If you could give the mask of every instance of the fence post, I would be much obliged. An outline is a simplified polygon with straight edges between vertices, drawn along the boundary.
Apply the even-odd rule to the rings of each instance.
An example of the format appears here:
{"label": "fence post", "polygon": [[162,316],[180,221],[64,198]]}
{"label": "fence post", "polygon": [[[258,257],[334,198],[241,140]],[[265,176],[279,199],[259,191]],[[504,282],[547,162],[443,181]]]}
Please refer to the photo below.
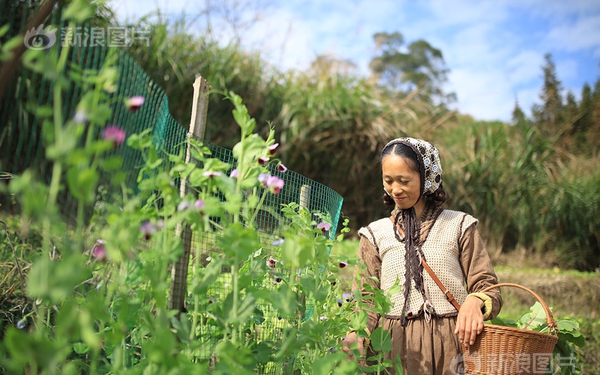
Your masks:
{"label": "fence post", "polygon": [[[171,271],[171,282],[169,304],[169,310],[177,309],[180,313],[184,311],[187,286],[187,278],[192,242],[192,232],[189,225],[183,225],[179,223],[176,229],[176,235],[181,236],[183,248],[183,253],[173,267]],[[194,89],[191,119],[188,134],[188,144],[185,159],[186,163],[194,162],[191,155],[189,143],[189,138],[204,139],[210,87],[205,79],[201,77],[197,77],[193,85]],[[180,196],[183,197],[187,194],[187,186],[185,177],[180,179]]]}

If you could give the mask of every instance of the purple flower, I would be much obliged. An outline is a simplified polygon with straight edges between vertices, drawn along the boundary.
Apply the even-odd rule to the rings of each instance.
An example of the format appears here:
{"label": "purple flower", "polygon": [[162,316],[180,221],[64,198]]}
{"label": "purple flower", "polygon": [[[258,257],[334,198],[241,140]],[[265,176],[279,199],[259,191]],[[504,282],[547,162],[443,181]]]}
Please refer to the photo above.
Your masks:
{"label": "purple flower", "polygon": [[346,267],[349,264],[346,262],[340,261],[338,265],[341,269]]}
{"label": "purple flower", "polygon": [[278,149],[279,143],[274,143],[273,145],[269,146],[269,155],[273,156],[276,152],[277,147]]}
{"label": "purple flower", "polygon": [[157,227],[151,222],[149,220],[143,221],[140,226],[140,231],[144,236],[145,239],[148,240],[151,238],[152,234],[153,234],[157,231]]}
{"label": "purple flower", "polygon": [[233,169],[230,174],[230,177],[233,178],[238,178],[239,173],[237,169]]}
{"label": "purple flower", "polygon": [[342,300],[338,298],[336,298],[337,303],[340,308],[343,304],[343,300]]}
{"label": "purple flower", "polygon": [[19,330],[21,330],[25,328],[27,324],[26,325],[27,321],[26,318],[23,318],[19,320],[16,325]]}
{"label": "purple flower", "polygon": [[126,137],[126,135],[125,131],[117,126],[113,125],[112,125],[105,127],[103,131],[102,138],[105,140],[111,141],[114,143],[114,147],[115,147],[123,143]]}
{"label": "purple flower", "polygon": [[342,297],[345,301],[350,302],[352,300],[353,296],[351,293],[344,293],[343,292]]}
{"label": "purple flower", "polygon": [[317,228],[322,230],[323,233],[325,233],[331,228],[331,224],[324,222],[320,222],[317,226]]}
{"label": "purple flower", "polygon": [[190,206],[190,203],[186,201],[182,201],[178,204],[177,209],[177,211],[183,211],[187,210]]}
{"label": "purple flower", "polygon": [[267,181],[270,176],[270,175],[262,173],[258,175],[258,181],[262,183],[263,185],[263,187],[267,188]]}
{"label": "purple flower", "polygon": [[286,172],[288,169],[284,164],[280,163],[277,166],[277,170],[281,172]]}
{"label": "purple flower", "polygon": [[221,172],[215,171],[204,171],[202,175],[206,177],[213,178],[216,176],[221,176],[222,174]]}
{"label": "purple flower", "polygon": [[97,260],[97,261],[104,262],[107,260],[107,256],[105,246],[104,247],[105,241],[98,239],[92,250],[91,254],[93,258]]}
{"label": "purple flower", "polygon": [[258,162],[260,165],[264,165],[265,164],[269,161],[270,158],[268,157],[262,156],[258,158]]}
{"label": "purple flower", "polygon": [[276,260],[272,258],[266,261],[266,265],[272,268],[275,268],[277,263],[277,260]]}
{"label": "purple flower", "polygon": [[279,239],[273,241],[273,246],[278,246],[283,245],[284,241],[285,242],[283,238]]}
{"label": "purple flower", "polygon": [[281,282],[282,281],[281,277],[274,275],[273,277],[274,281],[273,279],[272,284],[277,284]]}
{"label": "purple flower", "polygon": [[140,109],[140,107],[144,104],[145,100],[146,99],[142,96],[134,96],[125,100],[125,105],[127,109],[131,112],[135,112]]}
{"label": "purple flower", "polygon": [[205,206],[205,202],[203,200],[199,199],[200,200],[196,200],[195,204],[194,202],[194,207],[196,210],[200,210],[204,208]]}

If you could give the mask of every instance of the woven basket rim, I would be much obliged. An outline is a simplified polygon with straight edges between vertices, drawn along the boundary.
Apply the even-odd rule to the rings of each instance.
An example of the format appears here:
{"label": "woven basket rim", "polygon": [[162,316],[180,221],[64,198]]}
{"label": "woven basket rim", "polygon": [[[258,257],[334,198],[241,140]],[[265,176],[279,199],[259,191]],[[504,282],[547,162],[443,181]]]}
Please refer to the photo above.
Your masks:
{"label": "woven basket rim", "polygon": [[551,339],[554,341],[558,341],[558,336],[553,334],[520,328],[506,326],[491,324],[484,324],[484,330],[482,333],[487,329],[489,334],[489,330],[500,331],[504,331],[512,334],[516,336],[537,336],[541,338]]}

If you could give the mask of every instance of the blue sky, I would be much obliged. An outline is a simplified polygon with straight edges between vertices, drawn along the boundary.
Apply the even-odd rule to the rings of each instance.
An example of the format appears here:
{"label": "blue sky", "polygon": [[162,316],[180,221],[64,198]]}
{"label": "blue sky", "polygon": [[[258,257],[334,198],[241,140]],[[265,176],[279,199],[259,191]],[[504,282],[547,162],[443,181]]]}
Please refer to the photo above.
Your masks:
{"label": "blue sky", "polygon": [[[232,14],[249,23],[237,30],[246,49],[260,51],[266,61],[281,69],[307,69],[316,56],[326,54],[353,61],[357,66],[358,73],[368,75],[368,63],[376,52],[372,36],[377,32],[401,32],[407,43],[422,38],[442,51],[447,66],[450,70],[446,90],[457,94],[458,101],[454,106],[461,112],[482,120],[510,120],[516,98],[527,115],[534,103],[538,103],[542,84],[542,68],[545,53],[551,53],[557,69],[557,74],[565,90],[571,90],[578,97],[585,82],[593,86],[600,77],[600,0],[367,0],[335,0],[313,1],[288,0],[149,0],[112,0],[112,5],[122,18],[137,17],[157,8],[169,14],[179,14],[183,11],[190,16],[199,15],[208,3],[221,6],[236,5]],[[223,18],[211,16],[211,22],[219,31],[221,40],[228,40],[236,33]]]}

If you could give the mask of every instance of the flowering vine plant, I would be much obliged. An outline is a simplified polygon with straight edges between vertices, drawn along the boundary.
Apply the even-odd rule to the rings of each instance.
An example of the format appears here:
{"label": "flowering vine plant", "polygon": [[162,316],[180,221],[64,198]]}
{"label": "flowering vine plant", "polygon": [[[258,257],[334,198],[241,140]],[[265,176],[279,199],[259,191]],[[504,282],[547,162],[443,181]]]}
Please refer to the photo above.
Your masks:
{"label": "flowering vine plant", "polygon": [[[211,157],[209,148],[192,138],[176,154],[157,149],[149,128],[138,134],[127,134],[122,124],[109,123],[113,106],[119,102],[134,114],[146,105],[144,96],[115,97],[118,54],[110,50],[100,70],[83,71],[68,63],[69,46],[67,42],[62,48],[45,51],[28,50],[23,57],[25,67],[53,82],[53,106],[33,109],[43,126],[43,137],[53,173],[47,184],[30,169],[12,179],[7,190],[20,204],[22,212],[13,224],[39,234],[40,242],[28,244],[25,302],[16,325],[5,328],[0,346],[0,370],[7,373],[74,374],[246,374],[265,373],[356,374],[361,366],[341,351],[341,339],[351,328],[363,334],[367,319],[365,311],[356,309],[364,299],[339,282],[339,270],[356,265],[354,256],[331,256],[331,249],[338,245],[348,228],[345,220],[339,235],[333,238],[331,222],[324,213],[314,213],[295,203],[267,208],[264,200],[271,194],[280,194],[286,187],[286,180],[268,173],[271,162],[281,174],[288,169],[276,156],[278,146],[272,128],[265,140],[254,132],[256,125],[238,95],[227,93],[235,108],[232,113],[241,130],[241,138],[232,150],[236,165]],[[169,309],[171,270],[184,251],[179,229],[187,226],[197,238],[208,238],[206,258],[195,248],[188,269],[185,311]],[[135,186],[127,186],[120,149],[137,150],[143,159]],[[58,197],[67,192],[77,201],[75,226],[67,225],[61,216]],[[84,93],[73,115],[63,113],[62,98],[73,83]],[[277,218],[277,230],[265,237],[255,223],[262,210]],[[64,15],[74,28],[89,5],[79,0],[70,3]],[[386,307],[390,300],[374,290],[375,306]],[[183,156],[186,145],[195,162],[187,164]],[[185,180],[187,188],[183,197],[176,182]],[[93,205],[93,215],[88,217],[85,209]],[[389,339],[372,341],[385,344]]]}

